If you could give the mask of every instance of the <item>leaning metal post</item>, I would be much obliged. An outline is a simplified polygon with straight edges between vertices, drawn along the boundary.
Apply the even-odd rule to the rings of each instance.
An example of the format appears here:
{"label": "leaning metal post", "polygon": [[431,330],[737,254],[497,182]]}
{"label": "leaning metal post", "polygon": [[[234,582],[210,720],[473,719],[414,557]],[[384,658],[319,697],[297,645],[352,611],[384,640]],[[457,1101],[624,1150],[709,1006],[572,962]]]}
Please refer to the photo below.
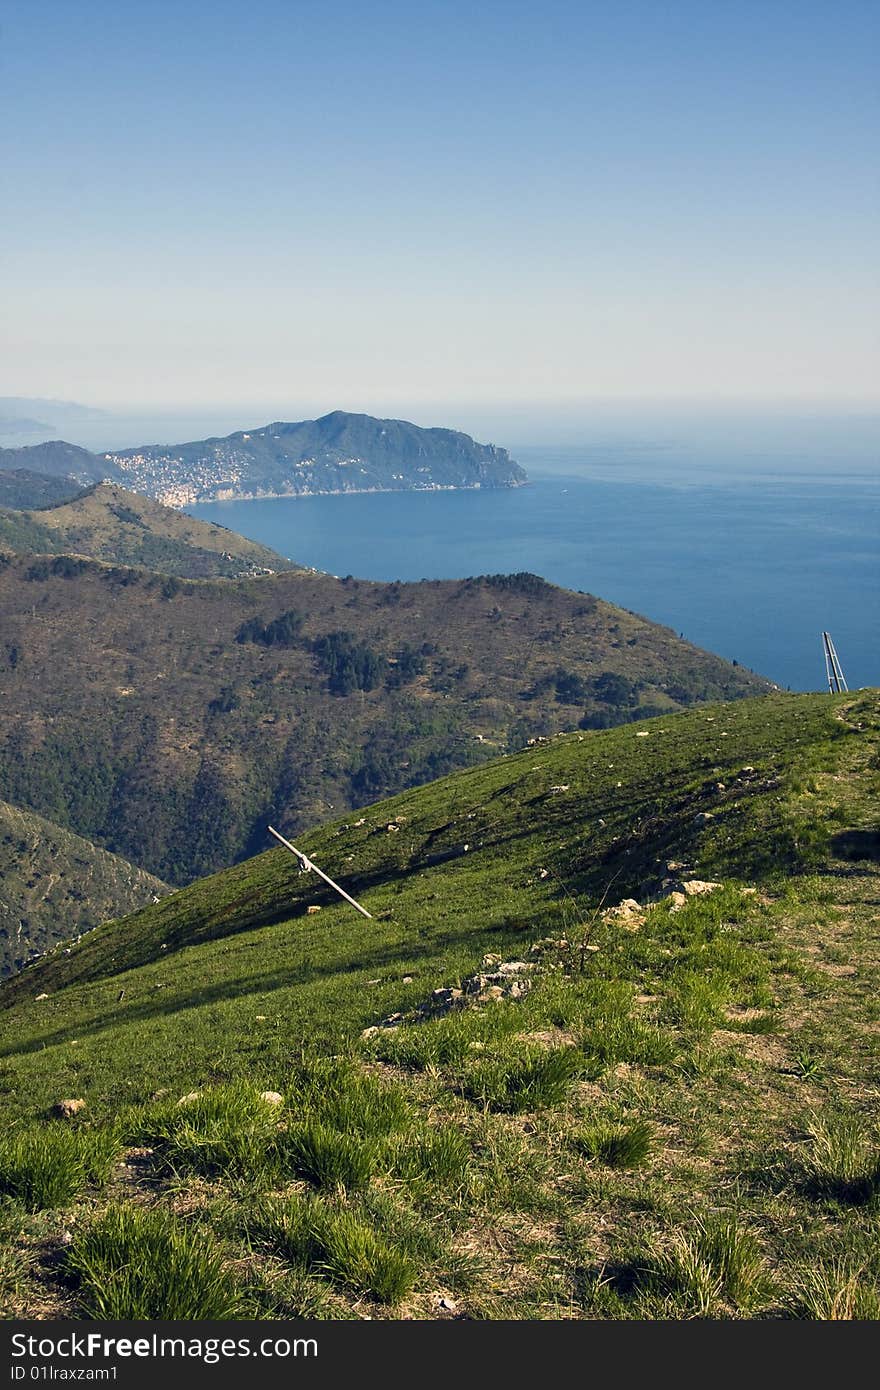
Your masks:
{"label": "leaning metal post", "polygon": [[338,893],[368,919],[372,920],[372,915],[316,865],[303,853],[281,835],[271,825],[267,827],[270,833],[282,844],[297,857],[305,869],[314,871]]}

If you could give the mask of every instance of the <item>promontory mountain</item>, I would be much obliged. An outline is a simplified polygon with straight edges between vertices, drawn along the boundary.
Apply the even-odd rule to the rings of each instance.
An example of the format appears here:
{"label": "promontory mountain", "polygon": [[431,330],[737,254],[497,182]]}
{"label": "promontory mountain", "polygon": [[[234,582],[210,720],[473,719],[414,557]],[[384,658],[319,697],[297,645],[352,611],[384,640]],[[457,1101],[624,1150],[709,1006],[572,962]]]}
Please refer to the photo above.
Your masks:
{"label": "promontory mountain", "polygon": [[502,488],[522,485],[527,476],[502,447],[477,443],[465,433],[443,428],[422,428],[408,422],[335,411],[317,420],[294,423],[279,422],[222,437],[175,445],[143,446],[98,456],[105,476],[123,482],[125,486],[173,506],[187,506],[199,501],[376,491]]}

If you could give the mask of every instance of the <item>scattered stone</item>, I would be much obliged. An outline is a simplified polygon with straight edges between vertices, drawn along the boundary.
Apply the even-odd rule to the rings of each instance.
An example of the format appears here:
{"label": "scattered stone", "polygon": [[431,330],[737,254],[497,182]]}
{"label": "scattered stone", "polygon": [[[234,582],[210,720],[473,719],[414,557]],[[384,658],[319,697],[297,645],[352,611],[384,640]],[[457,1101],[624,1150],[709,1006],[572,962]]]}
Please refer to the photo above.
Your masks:
{"label": "scattered stone", "polygon": [[681,886],[684,893],[689,897],[706,895],[719,889],[723,886],[720,882],[714,881],[703,881],[694,879],[683,881]]}
{"label": "scattered stone", "polygon": [[37,1002],[48,999],[50,994],[44,992],[39,994],[34,998]]}
{"label": "scattered stone", "polygon": [[638,731],[635,736],[641,738],[650,736],[648,731]]}
{"label": "scattered stone", "polygon": [[266,1020],[268,1016],[262,1015],[255,1016],[255,1021],[261,1022]]}
{"label": "scattered stone", "polygon": [[376,986],[380,984],[382,980],[378,979],[371,979],[366,982],[368,986]]}
{"label": "scattered stone", "polygon": [[320,905],[309,905],[307,908],[307,915],[312,915],[317,913],[322,910]]}
{"label": "scattered stone", "polygon": [[551,786],[549,790],[551,794],[557,794],[567,792],[570,788],[570,784],[559,784]]}
{"label": "scattered stone", "polygon": [[72,1118],[83,1111],[86,1107],[86,1101],[81,1098],[68,1098],[57,1101],[53,1108],[53,1112],[58,1118],[68,1119]]}
{"label": "scattered stone", "polygon": [[457,1310],[457,1305],[455,1301],[444,1296],[437,1297],[437,1305],[440,1310],[454,1314]]}
{"label": "scattered stone", "polygon": [[669,905],[670,911],[678,911],[685,906],[687,899],[685,893],[675,890],[662,899],[662,902]]}
{"label": "scattered stone", "polygon": [[399,831],[400,827],[399,825],[393,822],[389,822],[386,826],[386,832],[395,832]]}
{"label": "scattered stone", "polygon": [[283,1097],[279,1092],[268,1090],[260,1093],[260,1099],[273,1106],[279,1106],[283,1104]]}
{"label": "scattered stone", "polygon": [[696,825],[703,825],[714,819],[713,813],[709,812],[699,812],[694,818],[693,823]]}
{"label": "scattered stone", "polygon": [[196,1090],[186,1094],[178,1100],[177,1105],[181,1106],[189,1104],[201,1099],[202,1093]]}
{"label": "scattered stone", "polygon": [[406,975],[402,977],[402,983],[406,985],[407,984],[411,984],[413,981],[413,977],[410,975]]}
{"label": "scattered stone", "polygon": [[502,958],[499,954],[493,953],[487,953],[482,960],[482,966],[485,968],[493,968],[498,966],[501,964]]}
{"label": "scattered stone", "polygon": [[463,998],[463,990],[451,987],[441,987],[432,991],[431,1000],[433,1005],[437,1007],[446,1006],[450,1006],[458,999]]}
{"label": "scattered stone", "polygon": [[537,956],[559,952],[567,952],[571,949],[570,944],[566,938],[562,938],[558,939],[550,937],[546,937],[539,940],[531,945],[529,953]]}
{"label": "scattered stone", "polygon": [[614,924],[621,925],[630,930],[637,930],[644,921],[645,910],[635,899],[624,899],[617,906],[603,910],[601,917],[606,924]]}

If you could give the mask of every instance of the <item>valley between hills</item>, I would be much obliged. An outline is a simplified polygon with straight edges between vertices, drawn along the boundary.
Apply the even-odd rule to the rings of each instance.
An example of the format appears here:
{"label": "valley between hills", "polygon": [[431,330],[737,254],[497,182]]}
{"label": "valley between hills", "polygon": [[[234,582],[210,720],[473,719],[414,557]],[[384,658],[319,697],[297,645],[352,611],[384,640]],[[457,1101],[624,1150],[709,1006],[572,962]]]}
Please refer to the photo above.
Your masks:
{"label": "valley between hills", "polygon": [[[73,835],[80,845],[63,874],[56,852],[53,873],[63,877],[69,902],[83,892],[84,844],[130,863],[119,884],[153,879],[178,885],[263,847],[269,818],[291,832],[400,789],[578,724],[598,728],[707,699],[745,695],[770,688],[766,681],[681,641],[674,633],[587,595],[570,594],[528,574],[415,584],[376,584],[309,571],[253,542],[111,483],[78,484],[15,470],[5,473],[7,496],[33,505],[0,509],[0,793],[24,815],[36,813],[54,823],[53,844]],[[53,941],[134,905],[125,888],[118,899],[101,897],[96,919],[76,910],[59,916],[57,896],[40,893],[41,871],[10,866],[3,892],[7,931],[0,938],[0,974],[10,973]]]}

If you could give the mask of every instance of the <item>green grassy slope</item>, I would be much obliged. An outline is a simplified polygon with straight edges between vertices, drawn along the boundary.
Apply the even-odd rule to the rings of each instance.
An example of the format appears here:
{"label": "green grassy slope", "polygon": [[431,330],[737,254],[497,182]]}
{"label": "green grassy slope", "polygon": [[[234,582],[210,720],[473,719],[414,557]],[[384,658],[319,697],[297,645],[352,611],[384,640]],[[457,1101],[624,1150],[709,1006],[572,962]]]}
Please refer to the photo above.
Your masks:
{"label": "green grassy slope", "polygon": [[[108,1238],[98,1219],[110,1200],[140,1207],[211,1244],[248,1309],[260,1316],[436,1315],[441,1296],[467,1317],[879,1316],[876,1228],[880,1146],[867,1095],[878,1056],[876,893],[880,772],[880,695],[847,696],[774,696],[677,714],[609,731],[567,735],[408,793],[302,837],[301,845],[375,914],[366,922],[278,849],[196,884],[125,920],[102,928],[0,987],[2,1080],[9,1115],[40,1117],[62,1095],[85,1099],[84,1143],[123,1108],[118,1143],[132,1145],[134,1170],[82,1192],[74,1219],[94,1243]],[[38,1299],[80,1316],[95,1289],[43,1268],[39,1254],[71,1218],[57,1201],[42,1216],[10,1218],[14,1249],[26,1263],[11,1306],[26,1310]],[[539,963],[530,994],[424,1022],[411,1013],[439,987],[457,985],[487,954]],[[670,877],[726,880],[726,886],[673,911],[667,901],[620,920],[599,910],[630,895],[644,905],[665,895]],[[255,1094],[268,1087],[290,1105],[269,1120]],[[23,1160],[0,1156],[0,1181],[12,1192]],[[360,1036],[393,1012],[402,1026]],[[176,1097],[209,1088],[190,1113]],[[149,1233],[126,1233],[130,1254]]]}
{"label": "green grassy slope", "polygon": [[36,511],[0,511],[0,543],[13,550],[84,555],[113,564],[140,566],[189,579],[233,577],[265,569],[276,571],[294,568],[291,562],[270,549],[215,524],[203,522],[112,483],[101,483],[71,500]]}
{"label": "green grassy slope", "polygon": [[0,796],[45,815],[172,882],[180,883],[241,858],[262,842],[267,816],[298,827],[485,758],[536,736],[575,726],[582,719],[616,722],[702,700],[760,693],[769,683],[679,639],[675,633],[592,597],[563,591],[530,576],[397,584],[377,584],[297,571],[249,580],[189,581],[62,556],[0,560]]}
{"label": "green grassy slope", "polygon": [[[107,1040],[118,1030],[137,1077],[146,1071],[148,1085],[183,1079],[232,1046],[245,1057],[265,1050],[251,1020],[269,1000],[286,1040],[320,1036],[331,1044],[390,1009],[405,1007],[423,996],[427,985],[472,965],[494,942],[506,948],[576,921],[576,904],[595,904],[610,887],[610,900],[659,891],[668,859],[684,860],[697,878],[727,874],[751,883],[818,853],[812,842],[829,825],[802,807],[796,788],[814,763],[832,772],[849,747],[875,747],[877,702],[870,700],[871,728],[855,735],[836,712],[839,701],[823,696],[775,696],[591,734],[571,735],[404,794],[352,818],[304,835],[300,845],[366,905],[377,920],[371,927],[278,848],[172,895],[153,908],[89,934],[69,956],[60,954],[3,984],[0,1003],[15,1007],[18,1041],[63,1049],[32,1064],[61,1085],[68,1032],[72,1031],[95,1073],[119,1081],[119,1062]],[[48,1007],[35,1008],[27,1001],[44,990],[53,995]],[[383,986],[367,991],[364,982],[378,972]],[[397,970],[414,975],[412,986],[400,987]],[[320,918],[306,915],[309,904],[321,904]],[[158,1047],[140,1044],[157,1029]],[[117,1009],[113,1000],[121,987],[127,996]],[[197,1015],[206,1029],[198,1044]]]}
{"label": "green grassy slope", "polygon": [[45,950],[150,901],[153,896],[167,892],[166,886],[149,874],[34,814],[0,801],[0,976],[8,973]]}

